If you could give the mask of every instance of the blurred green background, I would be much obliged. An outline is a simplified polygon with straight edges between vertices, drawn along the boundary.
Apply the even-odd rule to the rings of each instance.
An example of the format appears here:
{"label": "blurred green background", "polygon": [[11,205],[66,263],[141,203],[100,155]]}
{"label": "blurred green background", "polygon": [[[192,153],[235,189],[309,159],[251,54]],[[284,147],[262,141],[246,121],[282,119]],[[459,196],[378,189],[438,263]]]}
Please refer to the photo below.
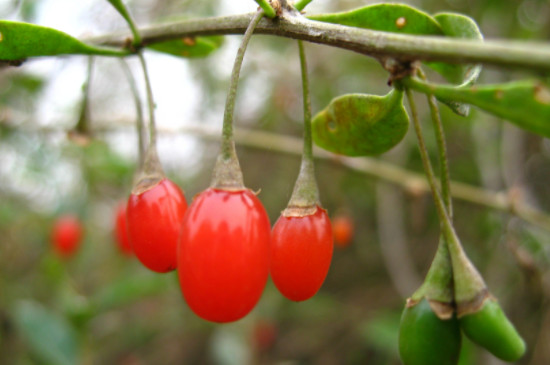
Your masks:
{"label": "blurred green background", "polygon": [[[0,364],[353,364],[398,365],[397,336],[399,317],[406,298],[419,286],[438,245],[439,226],[430,195],[411,186],[407,190],[343,165],[338,158],[319,160],[316,167],[322,202],[332,216],[345,211],[356,225],[350,246],[335,248],[332,265],[323,287],[313,299],[298,304],[281,297],[270,281],[256,309],[244,319],[233,324],[215,325],[197,318],[184,304],[175,273],[156,275],[118,250],[113,234],[116,205],[128,198],[136,163],[135,110],[128,84],[117,60],[96,59],[90,87],[89,119],[94,141],[84,146],[66,138],[79,119],[88,59],[84,57],[65,57],[53,60],[31,60],[18,68],[0,68]],[[528,353],[518,364],[550,364],[550,233],[512,215],[455,199],[455,225],[469,255],[528,344]],[[168,176],[183,188],[188,200],[207,186],[219,144],[196,134],[196,128],[220,129],[231,64],[240,37],[230,36],[218,52],[205,59],[185,60],[148,53],[159,124],[159,154]],[[543,211],[550,212],[550,142],[474,109],[468,118],[458,117],[442,106],[442,115],[447,134],[452,179],[493,191],[502,191]],[[259,35],[251,40],[243,69],[236,110],[236,125],[301,138],[302,106],[297,48],[294,41]],[[486,37],[547,40],[550,34],[550,2],[541,0],[404,1],[429,12],[457,11],[475,18]],[[321,110],[333,97],[349,92],[387,93],[387,74],[375,60],[339,49],[307,44],[313,111]],[[246,185],[258,191],[273,224],[289,199],[300,162],[299,155],[237,145]],[[96,35],[125,26],[106,1],[5,1],[0,17],[57,26],[52,18],[43,17],[73,2],[72,8],[61,13]],[[128,2],[139,24],[146,25],[180,13],[182,17],[223,15],[256,10],[253,1],[213,1],[133,0]],[[51,249],[50,232],[56,216],[70,212],[79,215],[85,227],[85,238],[77,255],[66,261],[57,257]],[[422,166],[412,130],[397,148],[377,158],[419,173]],[[348,10],[372,1],[316,0],[307,8],[310,13]],[[493,356],[466,341],[460,364],[501,364]],[[479,83],[500,82],[534,75],[507,69],[485,68]],[[423,97],[417,97],[431,152],[436,150]],[[134,59],[128,61],[142,90],[141,74]],[[75,36],[89,34],[77,28]]]}

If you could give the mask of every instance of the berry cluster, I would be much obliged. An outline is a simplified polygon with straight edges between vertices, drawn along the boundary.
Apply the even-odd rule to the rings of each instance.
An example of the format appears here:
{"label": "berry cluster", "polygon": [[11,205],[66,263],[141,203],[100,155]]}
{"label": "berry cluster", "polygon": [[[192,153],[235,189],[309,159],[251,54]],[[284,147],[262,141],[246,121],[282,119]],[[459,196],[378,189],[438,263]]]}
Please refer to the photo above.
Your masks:
{"label": "berry cluster", "polygon": [[[284,296],[295,301],[302,301],[312,297],[320,288],[327,274],[332,256],[333,244],[331,225],[326,211],[318,206],[309,214],[289,216],[284,211],[271,232],[269,219],[263,206],[255,193],[245,188],[238,189],[211,187],[198,194],[188,208],[183,192],[169,179],[163,178],[156,185],[138,194],[132,192],[125,209],[118,207],[117,226],[121,238],[125,229],[131,249],[142,264],[153,272],[164,273],[177,269],[182,293],[189,307],[200,317],[213,322],[228,322],[240,319],[252,310],[260,298],[270,273],[275,285]],[[126,221],[119,218],[125,214]]]}
{"label": "berry cluster", "polygon": [[[117,219],[117,235],[121,249],[128,252],[128,246],[142,264],[153,272],[164,273],[177,269],[181,291],[189,307],[201,318],[218,323],[235,321],[247,315],[259,301],[270,274],[276,286],[285,297],[295,301],[310,299],[320,288],[328,272],[332,256],[333,242],[331,223],[325,210],[321,208],[313,170],[311,119],[307,87],[304,82],[304,125],[305,133],[302,166],[290,201],[272,230],[267,213],[255,193],[245,187],[232,138],[232,127],[237,81],[245,50],[254,28],[264,14],[259,11],[250,24],[236,58],[231,85],[226,104],[221,147],[210,187],[196,195],[189,207],[181,190],[165,176],[156,153],[156,140],[153,114],[150,115],[149,145],[146,151],[140,150],[141,163],[132,192],[125,208],[119,208]],[[306,73],[303,47],[300,42],[302,72]],[[150,108],[152,111],[152,97],[149,93]]]}

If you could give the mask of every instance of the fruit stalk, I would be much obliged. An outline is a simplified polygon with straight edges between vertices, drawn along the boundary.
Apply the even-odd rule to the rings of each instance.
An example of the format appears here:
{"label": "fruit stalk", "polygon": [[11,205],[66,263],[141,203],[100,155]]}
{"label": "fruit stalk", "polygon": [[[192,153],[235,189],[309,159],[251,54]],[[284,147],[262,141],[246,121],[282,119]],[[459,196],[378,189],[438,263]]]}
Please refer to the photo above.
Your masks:
{"label": "fruit stalk", "polygon": [[138,166],[140,170],[143,165],[146,148],[146,141],[144,120],[143,115],[142,106],[137,87],[135,80],[129,67],[127,63],[123,58],[120,61],[122,69],[125,74],[129,84],[134,100],[135,107],[136,111],[136,130],[138,137]]}
{"label": "fruit stalk", "polygon": [[318,188],[314,171],[312,132],[311,121],[312,117],[308,76],[307,65],[303,43],[302,41],[298,41],[300,60],[303,97],[304,128],[303,137],[303,150],[300,170],[294,189],[287,207],[282,215],[289,216],[303,216],[315,213],[318,205],[320,205]]}
{"label": "fruit stalk", "polygon": [[[445,136],[437,101],[434,95],[430,94],[427,97],[429,107],[438,151],[440,174],[441,187],[442,197],[446,207],[449,217],[452,222],[453,215],[452,202],[450,190],[450,174]],[[418,73],[421,78],[425,80],[426,78],[423,72],[419,68]]]}
{"label": "fruit stalk", "polygon": [[[413,305],[425,297],[438,317],[443,320],[451,318],[455,309],[454,281],[451,258],[448,246],[447,240],[443,234],[440,238],[436,254],[423,284],[413,295],[407,305]],[[428,94],[428,102],[436,139],[439,159],[441,189],[443,201],[450,220],[452,220],[452,201],[450,191],[450,175],[448,166],[447,151],[444,132],[438,107],[435,98]],[[411,107],[416,110],[415,104]],[[418,71],[423,78],[421,70]],[[443,221],[439,223],[443,226]],[[415,114],[412,118],[416,118]]]}
{"label": "fruit stalk", "polygon": [[444,237],[447,243],[452,264],[453,277],[455,285],[454,290],[455,301],[459,306],[461,302],[467,302],[471,301],[480,293],[486,291],[486,286],[480,274],[467,257],[464,251],[452,224],[439,191],[431,163],[427,151],[426,145],[423,137],[416,107],[413,99],[411,90],[407,87],[405,90],[410,106],[414,128],[416,133],[423,165],[431,190],[436,208],[442,227]]}
{"label": "fruit stalk", "polygon": [[142,67],[146,86],[147,100],[149,116],[149,142],[145,154],[143,164],[139,173],[137,181],[131,193],[138,195],[150,189],[158,184],[165,176],[163,169],[158,156],[156,144],[157,140],[156,125],[154,111],[155,106],[153,96],[151,84],[144,56],[141,51],[137,53]]}
{"label": "fruit stalk", "polygon": [[264,15],[264,11],[258,11],[252,19],[245,33],[237,53],[231,76],[230,85],[225,106],[222,133],[221,149],[215,165],[211,185],[212,188],[220,188],[232,190],[242,190],[244,186],[243,178],[236,152],[233,134],[233,124],[235,103],[239,77],[244,55],[250,39],[257,25]]}

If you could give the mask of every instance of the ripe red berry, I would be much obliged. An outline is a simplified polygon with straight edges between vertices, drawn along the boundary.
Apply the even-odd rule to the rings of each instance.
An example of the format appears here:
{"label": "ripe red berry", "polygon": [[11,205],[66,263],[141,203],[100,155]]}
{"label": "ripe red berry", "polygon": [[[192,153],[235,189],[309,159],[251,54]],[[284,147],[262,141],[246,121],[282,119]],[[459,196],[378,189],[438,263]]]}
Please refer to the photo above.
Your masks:
{"label": "ripe red berry", "polygon": [[332,222],[332,228],[334,240],[335,245],[343,248],[348,246],[352,239],[354,231],[354,225],[352,220],[349,215],[340,214],[333,217]]}
{"label": "ripe red berry", "polygon": [[176,268],[177,260],[177,244],[182,222],[187,206],[185,198],[179,187],[168,179],[164,178],[158,184],[142,193],[130,195],[127,206],[127,228],[131,245],[136,256],[144,266],[153,271],[161,273],[172,271]]}
{"label": "ripe red berry", "polygon": [[123,202],[118,205],[116,212],[115,223],[115,237],[117,244],[118,248],[123,254],[130,255],[132,254],[132,248],[129,239],[128,234],[126,214],[126,204],[127,203]]}
{"label": "ripe red berry", "polygon": [[63,215],[56,220],[53,227],[51,239],[55,252],[65,258],[72,256],[78,249],[83,236],[83,228],[79,219],[73,215]]}
{"label": "ripe red berry", "polygon": [[271,250],[271,276],[275,285],[284,296],[294,301],[301,301],[311,298],[320,288],[328,272],[333,252],[333,242],[330,219],[324,209],[318,207],[314,214],[302,216],[280,216],[273,228]]}
{"label": "ripe red berry", "polygon": [[180,243],[178,262],[178,271],[182,293],[190,308],[201,318],[215,322],[228,322],[240,319],[251,311],[260,298],[268,278],[269,262],[270,223],[264,208],[256,195],[249,190],[232,191],[209,188],[195,197],[185,216]]}

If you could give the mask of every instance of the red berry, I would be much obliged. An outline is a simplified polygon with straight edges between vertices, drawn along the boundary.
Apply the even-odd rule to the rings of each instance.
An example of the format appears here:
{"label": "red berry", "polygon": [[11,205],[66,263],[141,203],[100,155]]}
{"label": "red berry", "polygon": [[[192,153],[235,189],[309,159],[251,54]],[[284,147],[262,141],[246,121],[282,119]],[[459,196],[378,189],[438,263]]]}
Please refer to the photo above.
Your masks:
{"label": "red berry", "polygon": [[311,298],[320,288],[328,272],[333,252],[333,243],[330,219],[324,209],[317,207],[316,213],[310,215],[285,217],[283,214],[274,225],[272,233],[271,258],[271,276],[275,285],[284,296],[294,301],[301,301]]}
{"label": "red berry", "polygon": [[128,236],[127,222],[126,215],[126,204],[127,203],[123,202],[118,205],[116,212],[115,225],[115,238],[118,245],[119,250],[123,253],[127,255],[132,255],[132,248]]}
{"label": "red berry", "polygon": [[73,215],[65,215],[60,217],[55,221],[52,232],[52,243],[55,251],[60,255],[65,258],[72,256],[77,250],[83,237],[83,228],[79,219]]}
{"label": "red berry", "polygon": [[183,218],[187,208],[185,197],[179,187],[168,179],[164,178],[154,187],[140,194],[130,194],[127,206],[127,228],[131,245],[136,256],[144,266],[153,271],[161,273],[172,271],[176,268],[177,260],[177,244]]}
{"label": "red berry", "polygon": [[251,311],[260,298],[268,278],[269,262],[270,223],[262,204],[255,194],[248,190],[229,191],[210,188],[197,195],[185,216],[180,243],[178,262],[178,271],[182,293],[190,308],[201,318],[215,322],[228,322],[240,319]]}
{"label": "red berry", "polygon": [[349,215],[340,214],[333,217],[332,222],[332,226],[334,241],[335,245],[343,248],[348,246],[353,236],[354,229],[354,225],[352,220]]}

